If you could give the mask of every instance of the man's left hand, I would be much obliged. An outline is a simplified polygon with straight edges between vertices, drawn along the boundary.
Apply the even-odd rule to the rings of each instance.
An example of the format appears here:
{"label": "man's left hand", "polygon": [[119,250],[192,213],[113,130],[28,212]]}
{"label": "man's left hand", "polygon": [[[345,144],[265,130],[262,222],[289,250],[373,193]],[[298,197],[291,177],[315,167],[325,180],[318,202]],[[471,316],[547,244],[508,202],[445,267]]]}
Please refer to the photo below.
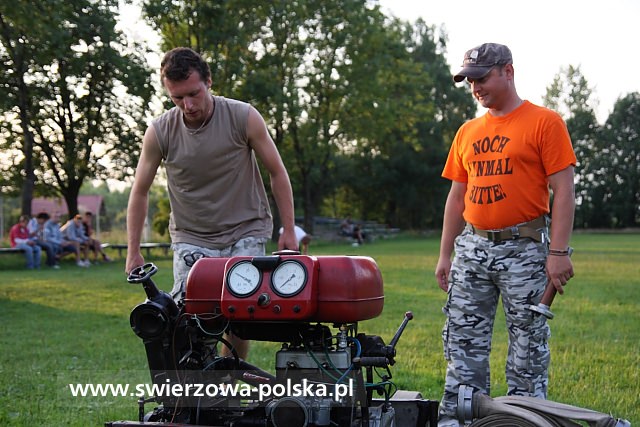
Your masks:
{"label": "man's left hand", "polygon": [[294,229],[288,230],[285,229],[279,238],[278,243],[278,250],[285,250],[285,249],[297,251],[299,250],[298,242],[295,233]]}
{"label": "man's left hand", "polygon": [[549,280],[560,294],[564,292],[563,288],[574,275],[573,265],[569,256],[557,256],[549,255],[547,259],[546,268],[547,276]]}

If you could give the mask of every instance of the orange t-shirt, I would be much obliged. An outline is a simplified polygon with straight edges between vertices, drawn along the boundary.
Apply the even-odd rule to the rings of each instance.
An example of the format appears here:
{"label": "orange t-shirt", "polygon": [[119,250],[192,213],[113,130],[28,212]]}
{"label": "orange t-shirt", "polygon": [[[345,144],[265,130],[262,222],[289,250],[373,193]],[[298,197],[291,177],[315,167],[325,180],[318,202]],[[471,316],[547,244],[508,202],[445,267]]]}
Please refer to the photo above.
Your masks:
{"label": "orange t-shirt", "polygon": [[498,229],[529,221],[549,212],[549,190],[547,177],[577,163],[566,124],[557,113],[526,101],[507,116],[496,117],[487,113],[462,125],[456,134],[442,176],[453,181],[467,183],[465,199],[464,219],[480,229]]}

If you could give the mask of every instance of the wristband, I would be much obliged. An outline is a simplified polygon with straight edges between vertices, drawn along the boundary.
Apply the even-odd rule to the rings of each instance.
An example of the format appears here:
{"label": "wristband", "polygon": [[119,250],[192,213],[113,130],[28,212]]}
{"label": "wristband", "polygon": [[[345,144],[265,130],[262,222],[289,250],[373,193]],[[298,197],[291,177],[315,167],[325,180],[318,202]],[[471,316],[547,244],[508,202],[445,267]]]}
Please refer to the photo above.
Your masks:
{"label": "wristband", "polygon": [[571,247],[569,247],[565,250],[563,250],[549,249],[549,253],[548,254],[552,256],[571,256],[572,252],[573,254],[573,248]]}

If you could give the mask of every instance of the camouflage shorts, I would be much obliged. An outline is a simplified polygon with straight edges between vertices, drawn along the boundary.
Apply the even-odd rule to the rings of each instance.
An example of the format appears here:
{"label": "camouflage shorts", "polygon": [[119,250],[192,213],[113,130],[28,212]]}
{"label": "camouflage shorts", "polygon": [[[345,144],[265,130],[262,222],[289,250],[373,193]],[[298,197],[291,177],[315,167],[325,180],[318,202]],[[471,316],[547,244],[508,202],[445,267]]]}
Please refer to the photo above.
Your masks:
{"label": "camouflage shorts", "polygon": [[174,284],[171,293],[176,302],[184,298],[184,284],[191,267],[197,258],[206,257],[224,257],[226,258],[236,256],[265,256],[267,238],[247,237],[240,240],[233,245],[220,249],[214,249],[206,248],[186,243],[176,243],[172,244],[173,255],[173,266]]}
{"label": "camouflage shorts", "polygon": [[450,283],[447,302],[443,310],[447,318],[443,331],[444,354],[447,361],[447,370],[444,395],[441,406],[441,416],[454,416],[459,384],[467,384],[484,393],[490,394],[490,379],[489,358],[494,320],[499,298],[502,298],[509,338],[506,372],[508,394],[546,398],[548,379],[549,350],[547,342],[550,334],[546,318],[531,311],[528,307],[539,302],[547,283],[545,268],[548,249],[546,245],[526,238],[494,243],[465,229],[455,242],[455,254],[449,278]]}

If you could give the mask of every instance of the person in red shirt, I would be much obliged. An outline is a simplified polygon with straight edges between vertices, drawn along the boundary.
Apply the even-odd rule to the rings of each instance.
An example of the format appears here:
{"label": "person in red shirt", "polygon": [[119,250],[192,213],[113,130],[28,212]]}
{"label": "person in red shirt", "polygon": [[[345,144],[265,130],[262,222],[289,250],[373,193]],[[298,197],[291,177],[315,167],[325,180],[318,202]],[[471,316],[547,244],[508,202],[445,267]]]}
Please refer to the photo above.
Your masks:
{"label": "person in red shirt", "polygon": [[24,251],[27,269],[39,269],[41,262],[41,249],[38,245],[34,237],[30,235],[27,225],[30,219],[27,215],[23,215],[19,217],[19,222],[11,227],[9,235],[11,247],[21,249]]}

